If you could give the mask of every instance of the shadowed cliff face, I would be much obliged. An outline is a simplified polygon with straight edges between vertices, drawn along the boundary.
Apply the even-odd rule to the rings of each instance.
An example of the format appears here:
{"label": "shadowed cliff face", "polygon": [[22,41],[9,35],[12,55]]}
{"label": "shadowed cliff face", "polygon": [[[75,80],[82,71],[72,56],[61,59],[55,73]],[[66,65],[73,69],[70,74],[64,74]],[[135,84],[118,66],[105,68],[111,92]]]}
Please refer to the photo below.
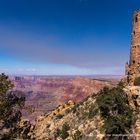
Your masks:
{"label": "shadowed cliff face", "polygon": [[96,93],[105,86],[111,86],[115,84],[117,80],[95,80],[91,78],[81,77],[71,77],[67,76],[63,77],[59,76],[37,77],[25,76],[27,77],[13,77],[11,78],[15,85],[14,91],[15,90],[19,90],[24,92],[26,97],[26,106],[24,110],[23,111],[23,118],[26,118],[32,121],[36,118],[36,116],[46,113],[47,113],[57,107],[57,106],[62,104],[70,100],[72,100],[77,103],[81,101],[86,98],[86,97],[92,93]]}

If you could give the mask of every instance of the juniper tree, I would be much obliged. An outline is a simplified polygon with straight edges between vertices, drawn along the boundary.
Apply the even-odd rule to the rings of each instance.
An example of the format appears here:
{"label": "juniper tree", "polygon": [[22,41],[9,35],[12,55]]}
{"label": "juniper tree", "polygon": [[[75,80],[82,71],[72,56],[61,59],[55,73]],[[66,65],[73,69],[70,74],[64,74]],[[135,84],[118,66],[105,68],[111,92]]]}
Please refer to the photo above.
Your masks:
{"label": "juniper tree", "polygon": [[4,73],[0,74],[0,139],[14,139],[14,136],[15,138],[17,132],[16,129],[17,124],[20,120],[22,115],[20,110],[21,110],[24,105],[25,99],[25,97],[17,91],[15,92],[12,91],[12,89],[14,86],[12,83]]}

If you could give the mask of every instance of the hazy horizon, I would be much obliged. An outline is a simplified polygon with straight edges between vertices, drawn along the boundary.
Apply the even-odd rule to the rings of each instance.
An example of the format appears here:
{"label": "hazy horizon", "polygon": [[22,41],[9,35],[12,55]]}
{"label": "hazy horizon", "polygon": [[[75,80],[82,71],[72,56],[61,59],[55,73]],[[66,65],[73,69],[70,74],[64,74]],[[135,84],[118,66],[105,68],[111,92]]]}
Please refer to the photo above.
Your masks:
{"label": "hazy horizon", "polygon": [[115,80],[120,79],[124,76],[122,75],[30,75],[32,74],[25,75],[21,74],[17,75],[16,74],[14,75],[10,74],[9,76],[8,74],[9,78],[18,77],[42,77],[43,78],[50,77],[55,78],[53,77],[58,78],[56,77],[64,79],[62,78],[76,78],[77,77],[90,78],[99,80],[106,79],[107,80],[108,79],[112,80],[110,79],[117,79]]}

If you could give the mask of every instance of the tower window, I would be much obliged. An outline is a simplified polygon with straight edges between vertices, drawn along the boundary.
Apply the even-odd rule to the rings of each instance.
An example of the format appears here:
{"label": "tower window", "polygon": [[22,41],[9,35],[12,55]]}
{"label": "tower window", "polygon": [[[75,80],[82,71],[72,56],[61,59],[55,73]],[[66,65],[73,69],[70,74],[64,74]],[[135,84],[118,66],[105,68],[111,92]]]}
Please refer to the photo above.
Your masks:
{"label": "tower window", "polygon": [[133,60],[133,64],[135,64],[135,60]]}
{"label": "tower window", "polygon": [[135,20],[135,22],[138,22],[138,17],[136,15]]}
{"label": "tower window", "polygon": [[133,35],[135,36],[135,31],[133,31]]}

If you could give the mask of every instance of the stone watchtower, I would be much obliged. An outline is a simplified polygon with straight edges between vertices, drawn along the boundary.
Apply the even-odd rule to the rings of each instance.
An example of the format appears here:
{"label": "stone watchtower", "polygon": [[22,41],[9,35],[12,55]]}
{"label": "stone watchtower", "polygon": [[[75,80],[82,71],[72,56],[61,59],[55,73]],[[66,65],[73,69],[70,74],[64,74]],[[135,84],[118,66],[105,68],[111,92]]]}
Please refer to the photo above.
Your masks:
{"label": "stone watchtower", "polygon": [[125,70],[126,80],[127,84],[132,85],[133,85],[134,79],[139,76],[140,76],[140,10],[136,11],[135,11],[133,15],[132,31],[131,38],[131,44],[130,55],[130,59],[129,63],[126,63]]}

